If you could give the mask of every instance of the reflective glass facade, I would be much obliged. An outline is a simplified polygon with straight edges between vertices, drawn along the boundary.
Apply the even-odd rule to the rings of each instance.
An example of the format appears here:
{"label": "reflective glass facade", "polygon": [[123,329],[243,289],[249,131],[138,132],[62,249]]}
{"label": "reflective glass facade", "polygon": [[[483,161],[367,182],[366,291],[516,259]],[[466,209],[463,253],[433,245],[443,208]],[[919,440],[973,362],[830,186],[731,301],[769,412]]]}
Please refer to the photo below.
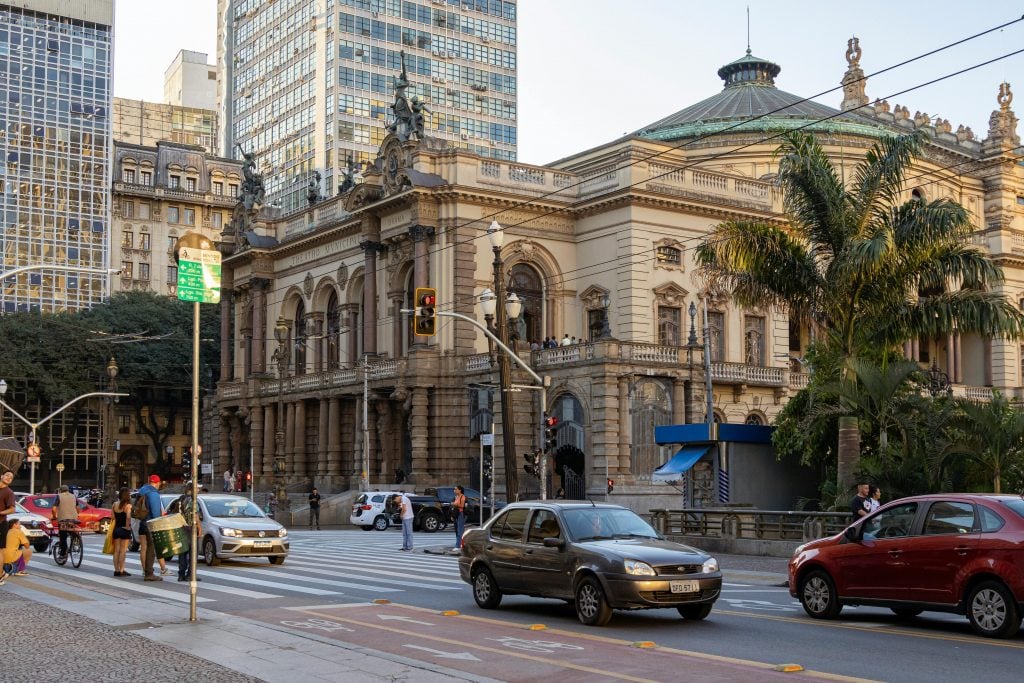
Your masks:
{"label": "reflective glass facade", "polygon": [[230,115],[232,140],[256,152],[260,170],[265,174],[268,201],[277,202],[286,212],[304,205],[308,179],[315,170],[323,172],[322,194],[333,195],[338,175],[350,155],[357,161],[373,161],[384,135],[394,95],[391,79],[401,71],[400,53],[404,50],[410,86],[406,94],[419,96],[428,107],[427,134],[478,154],[506,160],[516,159],[517,131],[517,100],[516,3],[505,0],[326,0],[324,12],[316,14],[318,4],[302,0],[279,0],[271,4],[256,0],[235,0],[221,18],[232,26],[220,33],[232,36],[230,68],[234,101]]}
{"label": "reflective glass facade", "polygon": [[[0,5],[0,219],[3,225],[0,234],[0,272],[35,264],[56,264],[105,270],[109,251],[109,171],[112,50],[110,26]],[[31,271],[4,278],[0,285],[0,310],[7,312],[38,310],[48,311],[87,308],[107,298],[107,275],[45,269]]]}

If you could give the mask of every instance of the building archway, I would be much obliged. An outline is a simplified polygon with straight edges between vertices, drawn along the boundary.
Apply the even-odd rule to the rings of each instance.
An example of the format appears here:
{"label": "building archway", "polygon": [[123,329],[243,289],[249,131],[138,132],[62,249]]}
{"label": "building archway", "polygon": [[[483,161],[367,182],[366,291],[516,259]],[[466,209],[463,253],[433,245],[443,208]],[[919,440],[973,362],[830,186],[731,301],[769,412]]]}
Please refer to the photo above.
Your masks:
{"label": "building archway", "polygon": [[145,454],[140,450],[136,448],[130,448],[119,455],[118,460],[118,473],[117,482],[118,488],[126,486],[130,489],[136,489],[142,486],[145,482]]}
{"label": "building archway", "polygon": [[586,499],[587,487],[587,468],[585,448],[585,433],[586,419],[582,404],[574,395],[567,393],[556,398],[550,413],[559,419],[553,462],[554,470],[567,499]]}
{"label": "building archway", "polygon": [[655,440],[655,427],[672,424],[672,412],[671,393],[663,381],[653,378],[644,378],[636,382],[630,395],[631,435],[631,465],[633,473],[640,480],[648,479],[655,469],[662,464],[662,448]]}
{"label": "building archway", "polygon": [[520,342],[540,341],[544,335],[544,298],[543,279],[537,269],[528,263],[517,263],[510,268],[510,287],[516,294],[522,302],[522,311],[518,319],[516,332]]}

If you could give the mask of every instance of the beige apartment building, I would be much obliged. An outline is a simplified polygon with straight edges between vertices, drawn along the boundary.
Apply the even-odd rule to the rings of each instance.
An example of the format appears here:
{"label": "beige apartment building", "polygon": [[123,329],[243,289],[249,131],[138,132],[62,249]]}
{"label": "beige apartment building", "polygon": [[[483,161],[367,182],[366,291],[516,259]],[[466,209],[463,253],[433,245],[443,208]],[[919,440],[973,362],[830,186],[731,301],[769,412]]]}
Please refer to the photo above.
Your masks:
{"label": "beige apartment building", "polygon": [[[525,303],[516,324],[521,359],[550,380],[545,408],[562,422],[553,459],[553,483],[604,496],[606,476],[616,480],[615,496],[644,496],[646,505],[676,491],[651,484],[651,472],[672,453],[654,443],[654,426],[705,421],[703,351],[688,344],[691,330],[703,336],[703,301],[707,302],[714,418],[722,422],[768,424],[808,378],[799,362],[807,343],[806,332],[781,310],[740,308],[723,292],[707,291],[696,273],[692,248],[723,219],[785,222],[770,135],[800,127],[813,131],[836,162],[850,167],[881,136],[923,129],[928,143],[905,193],[955,199],[970,211],[977,225],[973,242],[990,252],[1005,268],[1007,296],[1024,302],[1024,170],[1013,151],[1019,144],[1009,85],[993,84],[994,112],[983,136],[896,104],[869,101],[854,39],[840,110],[807,100],[776,87],[780,66],[748,54],[720,69],[724,90],[634,133],[543,167],[478,156],[431,139],[403,142],[391,134],[383,141],[374,166],[351,191],[259,224],[251,234],[224,233],[221,379],[217,393],[220,466],[248,463],[250,448],[258,485],[314,483],[327,492],[355,488],[364,469],[372,487],[387,486],[399,468],[417,485],[475,481],[482,438],[496,425],[496,469],[501,490],[501,431],[515,429],[518,459],[536,445],[541,408],[537,391],[506,392],[514,404],[514,426],[496,421],[495,366],[484,335],[466,322],[441,317],[434,337],[413,337],[408,316],[416,286],[436,287],[439,308],[484,321],[478,302],[482,290],[494,287],[493,252],[485,231],[494,219],[503,227],[502,276]],[[994,388],[1019,397],[1024,353],[1017,342],[954,335],[907,344],[907,356],[948,373],[956,394],[984,400]],[[579,343],[531,351],[527,342],[566,336]],[[520,490],[528,494],[539,486],[518,464]],[[519,368],[513,381],[528,386],[532,380]],[[711,492],[703,504],[720,503]]]}

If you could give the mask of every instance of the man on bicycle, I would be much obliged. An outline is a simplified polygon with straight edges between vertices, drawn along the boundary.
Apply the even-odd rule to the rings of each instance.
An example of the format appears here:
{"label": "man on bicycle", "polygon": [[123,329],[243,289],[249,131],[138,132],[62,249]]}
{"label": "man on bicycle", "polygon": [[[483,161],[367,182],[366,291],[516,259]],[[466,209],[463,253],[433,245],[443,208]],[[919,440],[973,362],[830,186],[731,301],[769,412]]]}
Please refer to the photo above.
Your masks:
{"label": "man on bicycle", "polygon": [[52,517],[57,523],[59,530],[59,546],[62,554],[67,554],[68,527],[76,525],[79,520],[77,499],[71,494],[67,485],[62,485],[52,510]]}

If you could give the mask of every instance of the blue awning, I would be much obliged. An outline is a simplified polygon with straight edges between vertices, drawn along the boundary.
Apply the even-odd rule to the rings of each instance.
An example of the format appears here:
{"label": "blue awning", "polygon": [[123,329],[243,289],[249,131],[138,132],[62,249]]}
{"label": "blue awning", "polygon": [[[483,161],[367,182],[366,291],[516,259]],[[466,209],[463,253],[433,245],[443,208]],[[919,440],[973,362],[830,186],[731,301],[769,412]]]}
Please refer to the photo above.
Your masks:
{"label": "blue awning", "polygon": [[712,448],[714,444],[685,445],[666,463],[654,471],[652,475],[652,482],[667,482],[678,481],[683,473],[689,470],[697,462]]}

